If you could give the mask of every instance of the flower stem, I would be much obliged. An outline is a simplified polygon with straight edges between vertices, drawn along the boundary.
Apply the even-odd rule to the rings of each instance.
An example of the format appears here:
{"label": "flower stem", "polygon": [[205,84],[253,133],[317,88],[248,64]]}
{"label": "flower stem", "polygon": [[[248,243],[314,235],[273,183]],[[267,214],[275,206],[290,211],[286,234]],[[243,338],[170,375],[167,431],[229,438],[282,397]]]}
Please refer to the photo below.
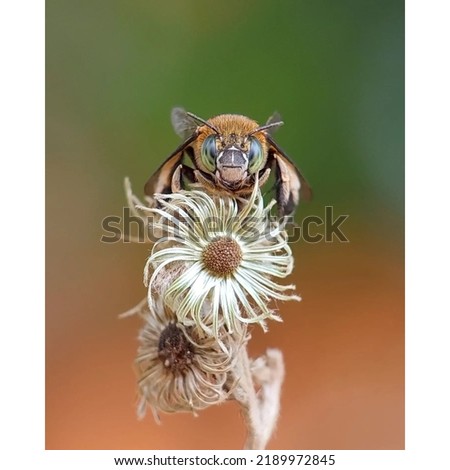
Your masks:
{"label": "flower stem", "polygon": [[[250,361],[246,347],[242,347],[235,367],[234,372],[239,381],[234,392],[234,398],[240,403],[247,427],[248,436],[244,448],[250,450],[264,450],[274,430],[279,413],[281,387],[284,377],[284,365],[281,351],[274,349],[267,350],[266,354],[254,361]],[[255,385],[260,386],[260,390],[256,393]]]}

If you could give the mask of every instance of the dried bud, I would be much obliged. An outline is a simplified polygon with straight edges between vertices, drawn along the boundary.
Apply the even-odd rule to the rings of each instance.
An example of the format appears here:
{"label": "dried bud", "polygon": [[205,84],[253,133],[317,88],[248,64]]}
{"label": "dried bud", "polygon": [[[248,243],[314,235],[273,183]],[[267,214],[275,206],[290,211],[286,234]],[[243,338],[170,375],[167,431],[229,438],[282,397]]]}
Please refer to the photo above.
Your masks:
{"label": "dried bud", "polygon": [[221,343],[226,345],[226,351],[214,337],[205,336],[202,331],[195,326],[184,326],[177,322],[176,316],[158,300],[155,304],[158,308],[148,311],[144,316],[146,322],[139,335],[140,344],[136,361],[139,388],[141,399],[138,413],[143,416],[147,404],[156,411],[171,412],[187,411],[194,412],[224,401],[229,395],[231,390],[230,379],[228,375],[241,343],[234,340],[232,336],[223,331],[221,332]]}

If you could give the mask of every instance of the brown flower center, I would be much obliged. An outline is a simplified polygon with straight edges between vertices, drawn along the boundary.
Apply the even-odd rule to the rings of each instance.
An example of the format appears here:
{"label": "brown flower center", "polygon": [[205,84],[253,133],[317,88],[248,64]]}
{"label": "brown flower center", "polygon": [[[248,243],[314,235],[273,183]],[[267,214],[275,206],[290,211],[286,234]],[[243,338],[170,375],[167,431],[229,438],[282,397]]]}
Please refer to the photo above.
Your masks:
{"label": "brown flower center", "polygon": [[242,260],[242,251],[239,244],[234,239],[227,237],[221,237],[210,242],[203,252],[202,259],[204,266],[212,273],[219,276],[225,276],[231,274],[236,271]]}
{"label": "brown flower center", "polygon": [[192,360],[194,353],[194,347],[186,338],[182,330],[173,323],[170,323],[161,333],[158,347],[159,355],[165,367],[170,368],[172,372],[184,372],[192,362]]}

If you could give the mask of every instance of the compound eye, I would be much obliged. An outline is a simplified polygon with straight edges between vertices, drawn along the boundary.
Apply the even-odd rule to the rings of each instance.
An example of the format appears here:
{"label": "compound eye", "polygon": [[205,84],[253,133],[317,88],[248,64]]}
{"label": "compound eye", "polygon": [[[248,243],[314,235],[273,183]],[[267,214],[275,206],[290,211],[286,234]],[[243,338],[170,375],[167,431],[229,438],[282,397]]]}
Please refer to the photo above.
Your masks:
{"label": "compound eye", "polygon": [[249,162],[249,171],[251,174],[255,173],[260,170],[263,160],[264,155],[263,154],[263,149],[261,143],[254,137],[250,137],[250,146],[248,154]]}
{"label": "compound eye", "polygon": [[217,149],[216,144],[216,135],[209,135],[205,140],[202,145],[201,152],[201,158],[203,163],[208,171],[214,172],[216,168]]}

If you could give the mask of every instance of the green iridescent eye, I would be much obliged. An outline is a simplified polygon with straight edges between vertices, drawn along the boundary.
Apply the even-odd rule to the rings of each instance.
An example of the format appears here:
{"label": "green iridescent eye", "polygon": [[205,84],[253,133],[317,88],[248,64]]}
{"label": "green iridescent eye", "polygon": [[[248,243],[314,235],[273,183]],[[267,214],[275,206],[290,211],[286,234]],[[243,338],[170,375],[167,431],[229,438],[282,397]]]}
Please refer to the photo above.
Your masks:
{"label": "green iridescent eye", "polygon": [[252,137],[250,139],[250,146],[248,154],[249,164],[249,172],[252,174],[257,172],[260,168],[262,164],[263,160],[263,150],[262,146],[256,138]]}
{"label": "green iridescent eye", "polygon": [[205,140],[202,145],[201,151],[201,155],[202,161],[208,171],[215,171],[216,167],[217,150],[216,143],[216,135],[209,135]]}

